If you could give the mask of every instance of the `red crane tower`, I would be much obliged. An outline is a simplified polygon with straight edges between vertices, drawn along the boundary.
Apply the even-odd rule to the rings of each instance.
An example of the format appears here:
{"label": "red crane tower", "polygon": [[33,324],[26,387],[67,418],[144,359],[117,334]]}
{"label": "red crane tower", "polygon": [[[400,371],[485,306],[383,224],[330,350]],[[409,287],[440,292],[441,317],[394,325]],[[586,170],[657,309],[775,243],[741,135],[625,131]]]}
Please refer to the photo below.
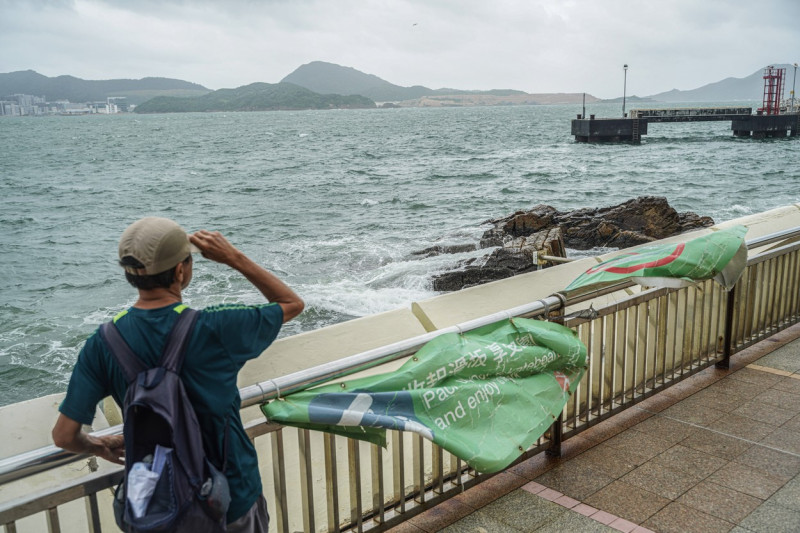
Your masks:
{"label": "red crane tower", "polygon": [[785,68],[777,68],[773,66],[768,66],[764,71],[764,86],[762,107],[758,109],[759,114],[772,115],[778,115],[780,112],[780,104],[785,84]]}

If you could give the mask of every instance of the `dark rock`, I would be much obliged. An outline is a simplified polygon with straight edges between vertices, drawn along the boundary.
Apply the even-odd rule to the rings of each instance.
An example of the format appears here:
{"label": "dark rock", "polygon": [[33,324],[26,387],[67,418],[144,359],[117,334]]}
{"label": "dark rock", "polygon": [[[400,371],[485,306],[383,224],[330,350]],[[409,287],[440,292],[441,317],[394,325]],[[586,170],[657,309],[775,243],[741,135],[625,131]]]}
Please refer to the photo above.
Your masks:
{"label": "dark rock", "polygon": [[560,228],[553,228],[548,230],[540,231],[526,237],[520,237],[508,240],[501,246],[491,252],[486,258],[478,259],[474,258],[460,263],[456,270],[437,275],[433,279],[433,288],[437,291],[451,291],[510,277],[515,275],[532,271],[543,265],[538,256],[542,254],[564,257],[565,253]]}
{"label": "dark rock", "polygon": [[585,208],[561,213],[550,206],[539,205],[528,211],[516,213],[508,217],[491,221],[494,227],[485,232],[481,240],[481,244],[502,242],[504,236],[521,236],[554,225],[562,229],[566,246],[575,249],[590,249],[596,247],[609,247],[624,248],[654,241],[695,229],[713,225],[714,221],[708,217],[702,217],[690,212],[679,213],[662,197],[640,197],[615,206],[600,208]]}
{"label": "dark rock", "polygon": [[477,246],[473,243],[467,243],[469,244],[451,245],[437,245],[418,251],[412,252],[411,255],[418,256],[431,257],[443,254],[450,254],[468,252],[476,250]]}
{"label": "dark rock", "polygon": [[[540,259],[542,255],[566,257],[565,247],[582,250],[598,247],[625,248],[650,242],[693,230],[714,225],[713,219],[690,212],[679,213],[662,197],[639,197],[615,206],[600,208],[587,208],[561,212],[550,206],[540,204],[527,211],[519,211],[507,217],[487,221],[492,227],[484,233],[480,240],[479,248],[500,247],[484,259],[473,259],[459,263],[454,270],[433,277],[433,289],[439,291],[452,291],[524,273],[549,265]],[[432,247],[416,254],[429,256],[437,254],[469,251],[474,248],[454,247]]]}

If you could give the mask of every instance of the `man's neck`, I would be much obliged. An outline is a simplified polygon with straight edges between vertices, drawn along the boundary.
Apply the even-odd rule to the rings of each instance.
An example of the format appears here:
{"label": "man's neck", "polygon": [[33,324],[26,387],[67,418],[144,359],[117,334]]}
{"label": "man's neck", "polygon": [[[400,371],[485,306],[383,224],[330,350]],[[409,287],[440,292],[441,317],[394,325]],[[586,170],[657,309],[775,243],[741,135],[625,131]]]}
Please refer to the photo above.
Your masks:
{"label": "man's neck", "polygon": [[174,285],[168,288],[161,288],[146,290],[139,289],[139,298],[133,307],[141,309],[155,309],[182,302],[180,287]]}

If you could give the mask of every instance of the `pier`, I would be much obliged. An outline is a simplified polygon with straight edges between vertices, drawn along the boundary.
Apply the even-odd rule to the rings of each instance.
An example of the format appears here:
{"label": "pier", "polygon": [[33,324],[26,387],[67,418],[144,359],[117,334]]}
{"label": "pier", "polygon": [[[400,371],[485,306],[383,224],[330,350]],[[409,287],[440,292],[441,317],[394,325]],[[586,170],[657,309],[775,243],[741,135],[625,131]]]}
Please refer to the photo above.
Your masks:
{"label": "pier", "polygon": [[[730,121],[734,136],[759,138],[796,136],[800,127],[800,115],[794,101],[794,86],[791,92],[791,102],[782,101],[786,77],[786,69],[769,66],[764,71],[763,104],[754,114],[752,108],[742,107],[635,109],[625,114],[625,102],[623,93],[622,118],[606,118],[596,119],[594,114],[587,119],[580,114],[572,122],[572,134],[578,142],[632,142],[637,144],[641,142],[641,136],[647,134],[649,123],[666,122]],[[624,67],[627,74],[627,63]]]}
{"label": "pier", "polygon": [[752,108],[732,107],[706,108],[631,109],[628,117],[618,118],[596,118],[591,114],[588,119],[580,115],[572,121],[572,134],[578,142],[626,142],[640,143],[642,136],[647,134],[649,123],[674,122],[731,121],[733,136],[759,138],[796,136],[800,130],[800,114],[753,114]]}

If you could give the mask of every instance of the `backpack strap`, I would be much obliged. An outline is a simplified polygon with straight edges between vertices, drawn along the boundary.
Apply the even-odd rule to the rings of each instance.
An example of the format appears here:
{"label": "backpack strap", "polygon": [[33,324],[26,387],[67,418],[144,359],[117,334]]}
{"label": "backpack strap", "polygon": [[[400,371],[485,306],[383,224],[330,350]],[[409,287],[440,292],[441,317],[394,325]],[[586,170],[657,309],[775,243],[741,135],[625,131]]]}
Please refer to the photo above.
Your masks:
{"label": "backpack strap", "polygon": [[134,353],[119,332],[113,321],[102,324],[99,330],[101,337],[123,371],[127,382],[131,383],[135,380],[139,373],[148,369],[144,364]]}
{"label": "backpack strap", "polygon": [[[188,308],[183,308],[180,313],[168,336],[162,356],[160,365],[179,373],[185,354],[185,350],[192,330],[199,315],[198,311]],[[115,323],[111,321],[101,325],[99,332],[101,337],[122,369],[128,383],[133,382],[139,374],[149,368],[135,354],[121,335]]]}
{"label": "backpack strap", "polygon": [[200,312],[196,310],[188,308],[183,308],[180,313],[167,339],[161,361],[159,365],[179,374],[185,357],[186,348],[190,337]]}

